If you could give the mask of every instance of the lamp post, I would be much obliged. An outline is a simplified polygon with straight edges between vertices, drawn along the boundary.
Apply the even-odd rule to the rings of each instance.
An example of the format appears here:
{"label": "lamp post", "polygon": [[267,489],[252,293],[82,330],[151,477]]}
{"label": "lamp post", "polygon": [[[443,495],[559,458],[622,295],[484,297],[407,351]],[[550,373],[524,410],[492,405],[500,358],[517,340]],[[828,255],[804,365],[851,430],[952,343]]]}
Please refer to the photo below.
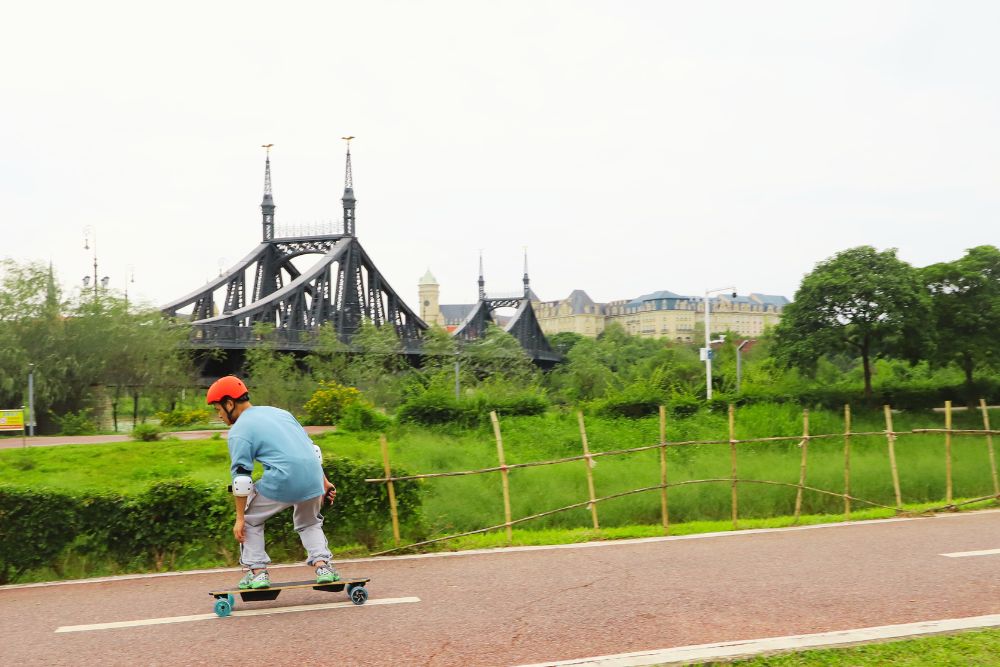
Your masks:
{"label": "lamp post", "polygon": [[[95,304],[98,297],[98,268],[97,251],[96,232],[92,227],[88,226],[84,229],[85,241],[84,250],[90,250],[90,238],[92,234],[94,239],[93,246],[93,278],[94,298]],[[89,277],[84,277],[84,284],[85,288],[89,283]]]}
{"label": "lamp post", "polygon": [[127,267],[127,273],[124,292],[124,305],[126,314],[128,314],[128,295],[129,283],[134,284],[134,266],[130,264]]}
{"label": "lamp post", "polygon": [[33,394],[33,373],[35,365],[34,363],[29,363],[28,390],[28,396],[29,422],[28,426],[30,438],[35,436],[35,420]]}
{"label": "lamp post", "polygon": [[745,339],[738,344],[736,348],[736,357],[737,361],[736,374],[736,391],[738,395],[741,390],[742,366],[742,350],[752,341],[749,339]]}
{"label": "lamp post", "polygon": [[734,299],[736,296],[736,287],[726,287],[716,289],[706,290],[704,299],[705,309],[705,346],[701,351],[701,357],[706,366],[706,399],[711,401],[712,395],[712,351],[711,344],[724,341],[724,336],[714,341],[711,339],[710,316],[710,295],[715,293],[728,292],[732,293]]}
{"label": "lamp post", "polygon": [[[85,240],[84,250],[90,250],[90,238],[93,237],[93,277],[94,299],[95,304],[98,302],[99,285],[106,288],[109,280],[107,276],[99,281],[98,276],[97,240],[96,229],[90,226],[84,228]],[[91,278],[88,276],[83,279],[84,288],[88,287]]]}

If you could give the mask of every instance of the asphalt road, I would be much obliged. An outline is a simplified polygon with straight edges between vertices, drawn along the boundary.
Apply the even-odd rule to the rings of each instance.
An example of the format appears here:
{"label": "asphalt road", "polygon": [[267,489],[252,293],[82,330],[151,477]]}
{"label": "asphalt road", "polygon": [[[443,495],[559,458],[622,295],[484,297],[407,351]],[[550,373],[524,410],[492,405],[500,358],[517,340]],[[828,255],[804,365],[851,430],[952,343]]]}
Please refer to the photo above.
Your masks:
{"label": "asphalt road", "polygon": [[[530,549],[427,557],[404,557],[341,563],[343,574],[371,576],[369,604],[319,609],[316,605],[346,601],[346,595],[311,591],[286,591],[273,602],[236,603],[236,609],[280,610],[295,605],[313,605],[310,611],[230,617],[76,632],[55,632],[67,626],[212,614],[210,590],[233,585],[239,573],[224,571],[36,587],[0,588],[3,623],[0,664],[7,665],[474,665],[515,665],[688,645],[1000,613],[1000,554],[960,558],[943,557],[942,553],[1000,549],[1000,511],[968,514],[706,537],[607,543],[586,547]],[[307,578],[306,567],[274,568],[273,581]],[[373,602],[415,597],[420,600],[380,605]]]}

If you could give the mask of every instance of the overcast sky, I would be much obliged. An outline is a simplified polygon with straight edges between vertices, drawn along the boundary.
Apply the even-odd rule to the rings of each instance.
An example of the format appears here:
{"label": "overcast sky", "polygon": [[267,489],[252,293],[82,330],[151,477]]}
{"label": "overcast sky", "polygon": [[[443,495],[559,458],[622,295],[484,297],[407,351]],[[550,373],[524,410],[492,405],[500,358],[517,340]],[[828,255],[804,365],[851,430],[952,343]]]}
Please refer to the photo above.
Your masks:
{"label": "overcast sky", "polygon": [[474,301],[479,249],[483,249],[488,291],[519,290],[523,247],[528,249],[532,287],[546,301],[582,288],[600,302],[663,289],[692,295],[723,286],[792,297],[804,273],[839,250],[862,244],[898,248],[902,258],[918,266],[958,258],[969,246],[1000,243],[1000,76],[1000,2],[650,2],[626,1],[290,2],[95,2],[8,2],[3,18],[0,193],[5,219],[1,256],[53,263],[64,287],[75,290],[92,268],[83,228],[96,228],[100,272],[121,290],[130,264],[136,275],[129,292],[159,306],[200,286],[259,243],[265,143],[273,143],[272,168],[278,226],[340,218],[344,162],[342,135],[352,134],[358,237],[392,286],[416,309],[416,282],[428,267],[438,278],[443,303]]}

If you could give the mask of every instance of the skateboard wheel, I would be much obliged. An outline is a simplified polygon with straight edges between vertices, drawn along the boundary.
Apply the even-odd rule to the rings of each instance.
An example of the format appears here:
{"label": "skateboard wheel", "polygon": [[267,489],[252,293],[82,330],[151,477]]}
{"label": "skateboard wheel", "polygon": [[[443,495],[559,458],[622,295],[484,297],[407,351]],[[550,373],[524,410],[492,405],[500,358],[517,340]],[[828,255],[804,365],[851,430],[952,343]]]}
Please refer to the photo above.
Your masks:
{"label": "skateboard wheel", "polygon": [[349,594],[352,603],[356,605],[362,605],[368,600],[368,593],[364,586],[359,585],[350,589]]}
{"label": "skateboard wheel", "polygon": [[216,614],[220,617],[226,617],[230,615],[232,611],[232,605],[227,598],[219,598],[216,602],[214,608]]}
{"label": "skateboard wheel", "polygon": [[235,600],[234,601],[234,596],[232,594],[228,594],[227,593],[226,598],[230,605],[230,607],[234,606]]}

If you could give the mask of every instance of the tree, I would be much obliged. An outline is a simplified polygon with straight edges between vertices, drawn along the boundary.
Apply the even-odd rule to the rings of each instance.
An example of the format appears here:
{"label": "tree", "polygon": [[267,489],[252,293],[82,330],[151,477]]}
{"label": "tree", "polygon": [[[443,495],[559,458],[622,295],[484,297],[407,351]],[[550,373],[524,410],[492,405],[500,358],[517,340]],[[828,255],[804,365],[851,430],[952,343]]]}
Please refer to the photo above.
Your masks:
{"label": "tree", "polygon": [[315,387],[313,383],[299,367],[294,354],[279,352],[275,336],[275,326],[270,324],[256,324],[254,328],[254,335],[261,342],[246,351],[246,365],[252,399],[255,403],[280,407],[291,412],[299,412]]}
{"label": "tree", "polygon": [[985,245],[969,249],[964,257],[952,262],[934,264],[920,270],[931,297],[932,321],[939,344],[935,348],[934,361],[943,365],[956,362],[964,372],[966,384],[971,388],[974,380],[974,372],[977,367],[996,367],[1000,362],[1000,273],[1000,251],[994,246]]}
{"label": "tree", "polygon": [[820,263],[803,280],[793,302],[787,306],[775,331],[775,353],[784,363],[809,371],[815,369],[817,360],[824,354],[848,351],[862,359],[865,397],[870,400],[872,394],[871,369],[872,359],[880,357],[898,357],[915,362],[926,349],[929,336],[929,299],[916,269],[896,257],[895,248],[880,252],[870,246],[860,246],[843,251]]}
{"label": "tree", "polygon": [[327,323],[321,327],[317,334],[315,347],[305,358],[305,362],[312,373],[314,379],[320,382],[327,381],[334,381],[341,383],[345,381],[347,367],[349,362],[348,353],[348,346],[340,340],[335,328],[332,323]]}
{"label": "tree", "polygon": [[402,400],[403,388],[408,380],[409,365],[395,327],[388,325],[380,327],[366,319],[351,341],[349,357],[345,371],[346,383],[355,386],[378,405],[385,406],[395,406]]}
{"label": "tree", "polygon": [[548,336],[549,343],[554,351],[565,356],[573,347],[584,339],[584,335],[574,332],[559,332]]}
{"label": "tree", "polygon": [[460,348],[462,370],[479,382],[489,378],[506,380],[524,385],[535,382],[537,375],[537,369],[520,344],[512,335],[495,325],[489,324],[483,337],[472,341]]}

